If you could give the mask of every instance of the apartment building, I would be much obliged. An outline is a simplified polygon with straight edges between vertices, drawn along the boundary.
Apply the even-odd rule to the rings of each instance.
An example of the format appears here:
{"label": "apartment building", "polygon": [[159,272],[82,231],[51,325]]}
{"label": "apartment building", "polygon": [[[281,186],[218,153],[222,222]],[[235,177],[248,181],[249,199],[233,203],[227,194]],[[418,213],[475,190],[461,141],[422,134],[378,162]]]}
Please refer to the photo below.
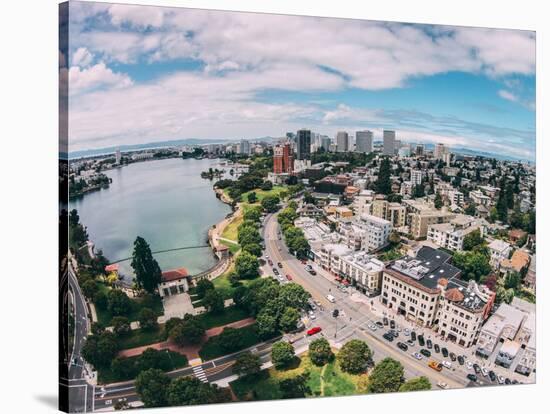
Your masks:
{"label": "apartment building", "polygon": [[494,293],[484,286],[477,285],[474,281],[467,282],[460,280],[460,270],[449,264],[451,255],[439,250],[425,246],[420,249],[415,257],[407,257],[395,261],[384,269],[383,273],[380,300],[383,305],[414,322],[419,326],[431,328],[446,339],[464,347],[471,347],[477,339],[483,322],[487,317],[494,301]]}
{"label": "apartment building", "polygon": [[362,251],[341,255],[339,263],[339,268],[340,276],[346,280],[359,291],[370,297],[376,296],[380,293],[382,276],[382,272],[384,268],[383,262]]}
{"label": "apartment building", "polygon": [[396,228],[402,227],[406,225],[406,207],[396,202],[389,202],[386,200],[373,200],[371,207],[372,215],[386,220],[392,223],[393,227]]}
{"label": "apartment building", "polygon": [[440,247],[455,251],[458,250],[463,250],[463,245],[464,239],[467,235],[476,230],[480,230],[481,236],[484,236],[484,227],[479,220],[467,215],[457,215],[455,218],[451,219],[449,223],[433,224],[428,226],[427,239]]}
{"label": "apartment building", "polygon": [[469,197],[475,204],[479,206],[480,205],[487,207],[489,206],[491,202],[491,198],[482,193],[480,190],[474,190],[469,192]]}
{"label": "apartment building", "polygon": [[512,249],[509,243],[498,239],[495,239],[489,243],[488,247],[490,254],[490,264],[494,270],[499,270],[501,261],[508,258],[510,253]]}
{"label": "apartment building", "polygon": [[420,212],[412,213],[408,215],[410,229],[410,233],[414,239],[423,239],[427,238],[428,230],[429,226],[436,224],[447,223],[453,218],[455,217],[455,214],[447,211],[431,208],[422,210]]}

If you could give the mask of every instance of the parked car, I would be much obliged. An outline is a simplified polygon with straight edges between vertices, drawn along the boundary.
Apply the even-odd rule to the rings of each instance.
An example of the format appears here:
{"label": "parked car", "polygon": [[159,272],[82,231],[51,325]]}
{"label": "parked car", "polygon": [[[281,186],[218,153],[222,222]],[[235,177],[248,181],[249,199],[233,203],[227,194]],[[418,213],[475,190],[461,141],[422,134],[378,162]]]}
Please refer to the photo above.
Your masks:
{"label": "parked car", "polygon": [[463,355],[462,357],[461,355],[457,357],[457,359],[460,365],[464,365],[465,361]]}
{"label": "parked car", "polygon": [[431,352],[428,350],[423,348],[423,349],[420,350],[420,353],[424,356],[428,358],[431,357]]}
{"label": "parked car", "polygon": [[408,345],[402,342],[398,342],[397,345],[398,348],[405,352],[408,350]]}
{"label": "parked car", "polygon": [[334,303],[335,303],[336,300],[335,300],[334,296],[333,296],[329,294],[325,296],[327,297],[326,298],[329,302]]}
{"label": "parked car", "polygon": [[310,336],[318,333],[321,332],[322,328],[317,326],[310,329],[306,332],[308,336]]}
{"label": "parked car", "polygon": [[449,356],[449,352],[448,352],[447,348],[443,347],[441,348],[441,352],[444,357],[448,357]]}
{"label": "parked car", "polygon": [[423,335],[419,335],[418,338],[418,342],[420,346],[424,346],[425,344],[424,336]]}
{"label": "parked car", "polygon": [[406,343],[410,346],[414,346],[415,342],[413,340],[409,339]]}
{"label": "parked car", "polygon": [[422,360],[423,356],[420,353],[416,352],[411,354],[414,358],[418,360]]}
{"label": "parked car", "polygon": [[491,370],[488,375],[489,375],[490,380],[493,382],[497,379],[496,374]]}
{"label": "parked car", "polygon": [[426,345],[428,349],[432,349],[433,345],[432,341],[429,338],[426,342]]}
{"label": "parked car", "polygon": [[410,330],[407,328],[406,327],[403,331],[403,333],[405,336],[409,336],[410,334]]}
{"label": "parked car", "polygon": [[452,366],[451,362],[444,360],[446,361],[442,361],[442,364],[445,368],[450,369],[452,368]]}
{"label": "parked car", "polygon": [[316,316],[314,312],[310,310],[308,313],[308,314],[310,318],[310,319],[315,320],[316,318]]}
{"label": "parked car", "polygon": [[481,370],[482,375],[485,377],[489,376],[488,375],[488,370],[484,367],[482,367]]}
{"label": "parked car", "polygon": [[499,384],[504,384],[505,380],[503,376],[498,376],[497,379]]}
{"label": "parked car", "polygon": [[399,335],[399,333],[395,330],[391,329],[389,332],[395,337],[393,338],[397,338]]}
{"label": "parked car", "polygon": [[375,331],[378,329],[377,325],[373,324],[369,324],[368,327],[370,330],[374,332]]}
{"label": "parked car", "polygon": [[290,274],[286,274],[286,279],[290,281],[294,280],[293,279],[291,275]]}
{"label": "parked car", "polygon": [[379,328],[383,328],[384,325],[383,324],[381,321],[376,321],[375,323]]}
{"label": "parked car", "polygon": [[268,259],[268,263],[271,267],[273,264],[273,263],[271,259]]}
{"label": "parked car", "polygon": [[387,317],[384,317],[383,319],[383,323],[386,327],[389,323],[389,321]]}
{"label": "parked car", "polygon": [[308,271],[311,275],[315,276],[317,274],[315,270],[312,269]]}
{"label": "parked car", "polygon": [[473,367],[473,363],[471,361],[467,361],[466,364],[467,369],[471,370]]}
{"label": "parked car", "polygon": [[415,331],[411,331],[410,336],[411,336],[411,340],[415,341],[417,338],[416,332]]}
{"label": "parked car", "polygon": [[279,275],[279,270],[278,272],[277,268],[274,268],[272,269],[274,274],[277,275]]}
{"label": "parked car", "polygon": [[390,320],[389,325],[390,323],[390,328],[393,329],[395,329],[395,322],[392,318],[392,320]]}
{"label": "parked car", "polygon": [[441,371],[442,369],[442,364],[439,362],[432,360],[431,359],[428,363],[428,366],[433,369],[437,371]]}
{"label": "parked car", "polygon": [[510,385],[511,384],[511,380],[509,378],[505,378],[505,384]]}
{"label": "parked car", "polygon": [[437,384],[438,387],[444,389],[448,389],[449,387],[450,386],[446,383],[442,381],[439,381]]}
{"label": "parked car", "polygon": [[437,353],[441,352],[440,351],[440,346],[438,344],[434,344],[434,351]]}
{"label": "parked car", "polygon": [[476,363],[474,363],[473,366],[475,373],[478,374],[482,371],[481,370],[480,366]]}
{"label": "parked car", "polygon": [[467,374],[466,378],[473,382],[477,382],[477,376],[474,374],[473,374],[469,373],[471,374]]}
{"label": "parked car", "polygon": [[278,262],[277,265],[279,268],[282,268],[283,266],[281,262]]}
{"label": "parked car", "polygon": [[390,342],[392,342],[394,339],[394,335],[389,332],[387,332],[383,334],[383,338]]}

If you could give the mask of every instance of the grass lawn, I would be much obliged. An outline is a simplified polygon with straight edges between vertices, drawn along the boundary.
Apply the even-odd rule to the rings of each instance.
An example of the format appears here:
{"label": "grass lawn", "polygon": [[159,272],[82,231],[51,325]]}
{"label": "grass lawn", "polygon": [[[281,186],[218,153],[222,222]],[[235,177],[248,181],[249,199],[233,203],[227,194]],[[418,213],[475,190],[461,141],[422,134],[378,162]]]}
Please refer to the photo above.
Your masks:
{"label": "grass lawn", "polygon": [[[221,293],[224,299],[228,299],[233,297],[234,292],[236,288],[232,286],[229,280],[229,274],[233,271],[234,265],[232,265],[228,271],[222,275],[219,276],[212,281],[216,290]],[[241,283],[245,286],[249,284],[256,279],[252,279],[248,280],[241,280]]]}
{"label": "grass lawn", "polygon": [[309,372],[309,377],[307,384],[310,389],[310,393],[306,396],[325,396],[348,395],[356,394],[361,392],[359,386],[360,382],[365,380],[366,375],[352,375],[344,373],[339,369],[336,360],[322,367],[318,367],[312,364],[306,353],[299,359],[299,363],[288,369],[284,370],[278,370],[273,367],[263,371],[259,376],[252,378],[238,379],[230,383],[231,388],[239,400],[266,400],[279,399],[282,397],[279,387],[279,382],[282,380],[295,377],[305,372]]}
{"label": "grass lawn", "polygon": [[281,192],[282,191],[287,190],[287,186],[273,186],[271,190],[267,191],[262,190],[258,188],[242,194],[241,197],[242,201],[247,203],[248,199],[248,194],[252,192],[255,192],[259,204],[266,196],[275,195],[279,196]]}
{"label": "grass lawn", "polygon": [[230,251],[233,255],[236,255],[240,250],[240,245],[236,242],[231,242],[227,240],[220,240],[220,243],[228,247]]}
{"label": "grass lawn", "polygon": [[[131,311],[126,315],[122,315],[128,317],[132,321],[137,321],[140,310],[144,308],[150,308],[159,316],[163,315],[164,312],[161,298],[157,295],[147,295],[139,298],[131,298],[131,302],[132,306]],[[113,316],[107,308],[101,308],[96,306],[98,321],[101,325],[106,327],[110,325]],[[99,288],[107,294],[110,289],[104,283],[98,283]]]}
{"label": "grass lawn", "polygon": [[159,324],[157,329],[151,330],[145,330],[139,329],[133,330],[126,335],[120,337],[119,340],[120,349],[126,349],[138,347],[153,344],[159,342],[165,341],[167,338],[164,328],[164,324]]}
{"label": "grass lawn", "polygon": [[237,329],[241,335],[242,341],[241,348],[233,350],[229,352],[224,348],[219,336],[215,336],[209,339],[202,347],[199,352],[200,357],[205,361],[209,360],[248,348],[258,343],[262,342],[262,339],[258,336],[256,324]]}
{"label": "grass lawn", "polygon": [[[105,369],[100,369],[98,372],[98,381],[100,384],[104,384],[129,380],[134,379],[136,375],[130,374],[122,377],[115,375],[110,368]],[[168,356],[169,364],[166,368],[166,371],[170,371],[185,367],[188,365],[188,361],[185,355],[180,354],[169,350],[163,350]],[[132,357],[127,359],[138,361],[139,357]]]}
{"label": "grass lawn", "polygon": [[226,308],[225,308],[224,312],[219,314],[209,313],[211,312],[198,315],[198,319],[200,319],[205,329],[209,329],[214,327],[221,326],[244,319],[250,316],[247,312],[235,306],[231,306]]}
{"label": "grass lawn", "polygon": [[238,238],[238,229],[239,225],[243,222],[243,216],[244,215],[240,214],[236,216],[232,219],[232,220],[224,229],[222,233],[221,237],[227,239],[237,242]]}

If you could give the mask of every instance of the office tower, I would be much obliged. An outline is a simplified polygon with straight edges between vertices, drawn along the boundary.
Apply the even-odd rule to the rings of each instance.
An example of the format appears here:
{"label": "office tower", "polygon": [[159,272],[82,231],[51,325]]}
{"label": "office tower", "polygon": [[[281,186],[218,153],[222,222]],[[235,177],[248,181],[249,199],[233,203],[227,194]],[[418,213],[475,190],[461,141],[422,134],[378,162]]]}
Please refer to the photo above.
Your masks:
{"label": "office tower", "polygon": [[276,174],[287,173],[289,174],[293,172],[294,168],[294,158],[292,152],[292,148],[290,142],[285,143],[274,147],[273,168],[273,172]]}
{"label": "office tower", "polygon": [[243,154],[248,155],[250,154],[250,142],[247,140],[241,140],[240,144],[239,145],[239,154]]}
{"label": "office tower", "polygon": [[368,153],[372,152],[372,145],[373,133],[368,130],[363,131],[356,131],[356,145],[355,152]]}
{"label": "office tower", "polygon": [[116,150],[115,155],[115,162],[118,166],[121,162],[121,154],[120,150]]}
{"label": "office tower", "polygon": [[330,137],[326,136],[323,135],[321,138],[321,146],[327,153],[330,149],[331,141]]}
{"label": "office tower", "polygon": [[418,185],[422,184],[423,175],[423,171],[421,170],[411,170],[411,181],[413,185]]}
{"label": "office tower", "polygon": [[418,156],[422,156],[424,153],[424,145],[422,144],[417,144],[416,147],[415,154]]}
{"label": "office tower", "polygon": [[389,130],[384,130],[383,133],[383,155],[387,155],[392,156],[394,155],[395,147],[395,131]]}
{"label": "office tower", "polygon": [[349,137],[347,132],[343,131],[339,131],[337,134],[336,140],[337,146],[337,152],[347,152],[349,148]]}
{"label": "office tower", "polygon": [[447,147],[442,143],[437,143],[434,150],[434,158],[438,160],[445,160],[446,158],[446,154],[450,153],[449,152]]}
{"label": "office tower", "polygon": [[310,157],[311,149],[311,131],[306,129],[302,129],[297,131],[297,159],[300,160],[308,159]]}

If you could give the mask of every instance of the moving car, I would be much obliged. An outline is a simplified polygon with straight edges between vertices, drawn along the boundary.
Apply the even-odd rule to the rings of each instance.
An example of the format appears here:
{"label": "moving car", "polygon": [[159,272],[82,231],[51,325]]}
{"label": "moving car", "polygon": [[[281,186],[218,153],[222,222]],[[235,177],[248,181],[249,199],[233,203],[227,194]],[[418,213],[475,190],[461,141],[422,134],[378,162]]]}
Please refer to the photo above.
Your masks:
{"label": "moving car", "polygon": [[451,362],[447,361],[442,361],[442,364],[445,368],[450,369],[452,368],[452,366]]}
{"label": "moving car", "polygon": [[473,382],[477,382],[477,376],[475,374],[471,374],[471,373],[466,376],[469,380]]}
{"label": "moving car", "polygon": [[326,298],[329,302],[334,303],[335,303],[336,300],[335,300],[334,296],[333,296],[329,294],[325,296],[327,297]]}
{"label": "moving car", "polygon": [[398,348],[405,352],[409,349],[408,348],[407,344],[406,344],[402,342],[398,342],[397,345]]}
{"label": "moving car", "polygon": [[439,381],[437,384],[438,387],[444,389],[448,389],[449,387],[450,386],[446,383],[442,381]]}
{"label": "moving car", "polygon": [[428,366],[433,369],[437,371],[441,371],[442,369],[442,364],[439,362],[432,360],[431,359],[428,363]]}
{"label": "moving car", "polygon": [[316,334],[320,332],[321,332],[322,328],[317,326],[308,330],[306,333],[309,336]]}
{"label": "moving car", "polygon": [[431,352],[428,350],[423,348],[423,349],[420,350],[420,353],[424,356],[428,358],[431,356]]}

